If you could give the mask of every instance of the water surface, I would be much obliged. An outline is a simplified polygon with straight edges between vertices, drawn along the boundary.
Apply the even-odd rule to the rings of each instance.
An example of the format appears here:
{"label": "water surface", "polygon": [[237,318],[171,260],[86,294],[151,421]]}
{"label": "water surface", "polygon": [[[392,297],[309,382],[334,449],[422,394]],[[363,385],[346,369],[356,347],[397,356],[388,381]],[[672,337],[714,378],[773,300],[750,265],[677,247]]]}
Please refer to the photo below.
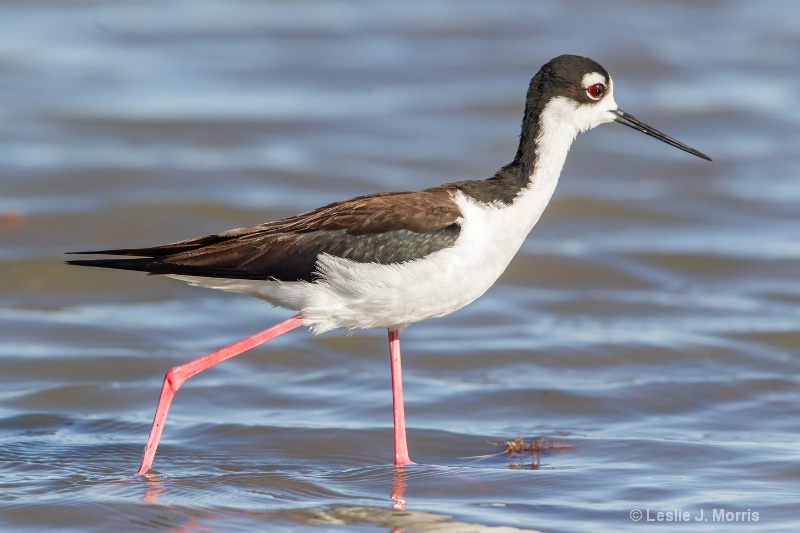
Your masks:
{"label": "water surface", "polygon": [[[507,2],[442,1],[401,3],[203,1],[6,3],[0,5],[0,525],[8,531],[208,530],[215,531],[638,531],[664,513],[692,519],[658,529],[705,531],[796,531],[800,494],[800,269],[800,114],[797,105],[800,10],[794,2]],[[311,335],[297,330],[190,380],[176,396],[150,479],[135,474],[165,370],[285,319],[290,313],[244,297],[193,288],[168,279],[63,266],[64,251],[158,244],[274,219],[362,193],[423,188],[443,182],[490,176],[514,155],[527,82],[543,63],[562,52],[590,55],[611,71],[621,108],[715,158],[710,164],[614,124],[602,127],[577,139],[550,207],[506,273],[482,299],[449,317],[413,326],[403,333],[406,412],[413,465],[397,472],[392,466],[388,355],[384,331]],[[507,457],[496,442],[548,437],[559,445],[537,456]],[[406,511],[392,510],[392,495],[404,494]]]}

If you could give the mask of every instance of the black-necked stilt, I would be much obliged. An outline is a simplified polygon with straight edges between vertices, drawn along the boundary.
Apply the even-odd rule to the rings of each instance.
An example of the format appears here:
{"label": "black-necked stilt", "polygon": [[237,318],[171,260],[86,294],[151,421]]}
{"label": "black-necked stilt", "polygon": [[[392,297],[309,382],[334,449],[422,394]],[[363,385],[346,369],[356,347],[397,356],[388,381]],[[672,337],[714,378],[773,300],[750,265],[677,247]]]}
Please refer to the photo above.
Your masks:
{"label": "black-necked stilt", "polygon": [[247,294],[299,312],[290,319],[249,338],[168,371],[139,470],[142,475],[150,469],[171,400],[183,381],[207,368],[303,324],[319,333],[342,327],[350,329],[388,328],[393,394],[395,465],[410,464],[405,432],[399,341],[399,331],[411,324],[451,313],[480,297],[503,272],[551,199],[570,145],[578,133],[614,120],[706,160],[710,158],[642,123],[616,106],[611,77],[601,65],[587,58],[563,54],[547,63],[532,79],[528,90],[519,147],[514,160],[487,180],[458,181],[415,192],[393,192],[373,194],[342,201],[278,221],[150,248],[105,250],[82,253],[134,256],[139,258],[69,261],[73,264],[140,271],[166,275],[199,286]]}

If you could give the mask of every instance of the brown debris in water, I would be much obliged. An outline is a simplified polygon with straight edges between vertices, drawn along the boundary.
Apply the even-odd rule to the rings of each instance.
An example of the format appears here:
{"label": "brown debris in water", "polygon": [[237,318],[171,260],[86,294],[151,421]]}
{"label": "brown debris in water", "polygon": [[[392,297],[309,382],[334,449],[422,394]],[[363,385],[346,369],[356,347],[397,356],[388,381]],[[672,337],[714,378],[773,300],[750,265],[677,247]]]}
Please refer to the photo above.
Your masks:
{"label": "brown debris in water", "polygon": [[23,225],[25,221],[25,215],[20,211],[8,211],[6,212],[0,212],[0,227],[11,228],[19,227]]}
{"label": "brown debris in water", "polygon": [[[501,453],[505,453],[510,460],[509,469],[529,469],[534,470],[538,469],[541,463],[541,453],[559,453],[567,451],[574,447],[569,445],[543,437],[527,442],[521,437],[518,437],[514,440],[493,443],[505,449]],[[530,462],[526,463],[527,458]]]}
{"label": "brown debris in water", "polygon": [[[503,448],[499,452],[485,455],[469,457],[474,462],[478,462],[490,458],[505,454],[510,461],[509,466],[510,469],[528,469],[535,470],[539,468],[542,453],[561,453],[571,450],[574,446],[543,437],[526,442],[522,437],[518,437],[514,440],[510,440],[490,442],[488,443]],[[526,460],[531,461],[526,464]]]}

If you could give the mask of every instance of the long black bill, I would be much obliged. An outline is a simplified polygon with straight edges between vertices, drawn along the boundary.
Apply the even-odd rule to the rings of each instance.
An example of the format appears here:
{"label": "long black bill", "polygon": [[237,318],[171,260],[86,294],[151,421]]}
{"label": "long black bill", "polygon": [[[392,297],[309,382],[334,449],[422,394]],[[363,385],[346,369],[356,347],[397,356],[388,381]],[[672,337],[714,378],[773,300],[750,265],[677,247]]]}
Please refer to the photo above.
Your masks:
{"label": "long black bill", "polygon": [[645,124],[631,115],[619,109],[612,111],[617,117],[615,121],[619,123],[630,127],[691,154],[709,161],[712,161],[710,157],[676,140],[671,138],[655,129]]}

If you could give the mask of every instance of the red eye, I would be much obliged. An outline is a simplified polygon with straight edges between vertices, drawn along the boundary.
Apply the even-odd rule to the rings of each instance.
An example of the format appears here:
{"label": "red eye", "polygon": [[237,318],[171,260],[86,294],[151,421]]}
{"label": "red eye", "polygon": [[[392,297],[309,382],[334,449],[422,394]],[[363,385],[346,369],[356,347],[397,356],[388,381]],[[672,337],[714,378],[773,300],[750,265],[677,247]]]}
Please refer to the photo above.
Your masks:
{"label": "red eye", "polygon": [[587,91],[588,95],[593,99],[598,100],[604,93],[606,88],[604,84],[600,83],[596,83],[589,87]]}

